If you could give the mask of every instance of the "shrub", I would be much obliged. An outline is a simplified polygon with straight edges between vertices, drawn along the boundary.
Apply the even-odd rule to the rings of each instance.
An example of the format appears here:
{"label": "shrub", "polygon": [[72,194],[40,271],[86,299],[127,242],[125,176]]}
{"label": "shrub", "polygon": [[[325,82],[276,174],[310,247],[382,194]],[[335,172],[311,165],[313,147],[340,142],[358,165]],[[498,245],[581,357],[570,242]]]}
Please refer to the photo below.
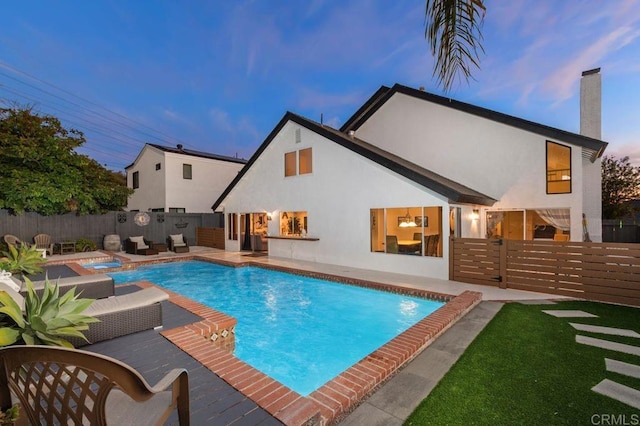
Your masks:
{"label": "shrub", "polygon": [[97,250],[97,244],[93,241],[87,238],[81,238],[76,241],[76,245],[75,247],[77,252],[80,252],[93,251]]}

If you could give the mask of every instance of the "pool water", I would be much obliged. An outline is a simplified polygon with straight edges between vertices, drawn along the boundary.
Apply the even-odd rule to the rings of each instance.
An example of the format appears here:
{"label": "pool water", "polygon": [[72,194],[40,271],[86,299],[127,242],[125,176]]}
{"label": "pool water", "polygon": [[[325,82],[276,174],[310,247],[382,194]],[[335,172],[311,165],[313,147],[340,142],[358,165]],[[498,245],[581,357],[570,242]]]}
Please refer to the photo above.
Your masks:
{"label": "pool water", "polygon": [[192,261],[149,265],[130,271],[109,273],[117,284],[138,280],[147,280],[237,318],[235,356],[305,397],[309,394],[444,304],[443,303],[332,282],[254,267],[235,268],[205,262]]}
{"label": "pool water", "polygon": [[115,260],[117,261],[105,262],[100,262],[83,264],[82,266],[85,268],[89,269],[93,269],[100,270],[98,269],[118,268],[122,266],[122,262]]}

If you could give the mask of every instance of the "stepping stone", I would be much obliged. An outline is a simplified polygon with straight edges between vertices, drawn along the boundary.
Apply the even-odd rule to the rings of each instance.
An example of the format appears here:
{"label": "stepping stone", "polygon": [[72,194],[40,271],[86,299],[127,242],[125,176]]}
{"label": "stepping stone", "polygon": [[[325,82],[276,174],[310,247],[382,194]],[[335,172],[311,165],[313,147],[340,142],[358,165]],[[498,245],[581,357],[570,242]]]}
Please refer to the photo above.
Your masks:
{"label": "stepping stone", "polygon": [[606,370],[612,372],[635,378],[640,378],[640,366],[606,358],[605,359]]}
{"label": "stepping stone", "polygon": [[529,299],[527,300],[522,300],[516,301],[519,303],[525,305],[552,305],[556,304],[556,302],[544,299]]}
{"label": "stepping stone", "polygon": [[597,316],[580,310],[543,310],[542,312],[556,317],[563,318],[597,318]]}
{"label": "stepping stone", "polygon": [[615,328],[583,324],[575,323],[569,323],[572,327],[580,331],[584,331],[603,334],[622,336],[640,338],[640,334],[632,330]]}
{"label": "stepping stone", "polygon": [[638,409],[640,409],[640,391],[607,379],[605,379],[591,389],[592,391],[612,398]]}
{"label": "stepping stone", "polygon": [[610,350],[640,356],[640,347],[595,338],[580,335],[576,335],[576,342],[587,345]]}

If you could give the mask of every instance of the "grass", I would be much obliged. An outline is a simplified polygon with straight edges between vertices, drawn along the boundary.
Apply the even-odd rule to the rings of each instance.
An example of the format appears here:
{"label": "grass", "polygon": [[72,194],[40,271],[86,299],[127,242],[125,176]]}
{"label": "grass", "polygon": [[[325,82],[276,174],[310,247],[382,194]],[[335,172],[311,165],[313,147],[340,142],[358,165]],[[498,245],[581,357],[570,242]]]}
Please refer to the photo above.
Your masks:
{"label": "grass", "polygon": [[[639,346],[640,339],[581,332],[570,326],[570,322],[629,329],[640,332],[640,309],[592,302],[569,301],[551,305],[524,305],[516,303],[506,304],[472,343],[448,373],[406,421],[405,425],[493,425],[498,424],[549,425],[603,424],[601,415],[614,415],[630,424],[640,424],[640,412],[625,404],[593,392],[590,388],[607,378],[640,390],[640,380],[605,371],[605,357],[640,365],[640,357],[575,343],[575,336],[579,334]],[[579,309],[599,316],[599,318],[556,318],[541,312],[549,309]]]}

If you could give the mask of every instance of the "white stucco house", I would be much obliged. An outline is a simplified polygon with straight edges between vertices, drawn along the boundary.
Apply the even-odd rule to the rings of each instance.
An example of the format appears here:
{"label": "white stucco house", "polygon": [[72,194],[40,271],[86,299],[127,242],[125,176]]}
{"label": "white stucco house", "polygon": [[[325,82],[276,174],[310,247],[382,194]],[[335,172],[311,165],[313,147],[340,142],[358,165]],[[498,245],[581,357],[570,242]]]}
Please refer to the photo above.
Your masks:
{"label": "white stucco house", "polygon": [[217,198],[237,175],[247,161],[239,158],[229,157],[186,149],[181,145],[170,147],[146,143],[133,163],[125,168],[128,187],[134,189],[134,193],[129,197],[127,209],[131,211],[145,211],[191,213],[211,213],[211,199]]}
{"label": "white stucco house", "polygon": [[448,279],[449,237],[583,240],[583,212],[586,216],[591,239],[597,241],[600,236],[600,159],[607,144],[596,138],[568,132],[400,85],[380,88],[339,130],[287,112],[242,170],[212,206],[214,210],[225,213],[227,251],[256,250],[257,236],[262,235],[262,249],[272,256]]}

